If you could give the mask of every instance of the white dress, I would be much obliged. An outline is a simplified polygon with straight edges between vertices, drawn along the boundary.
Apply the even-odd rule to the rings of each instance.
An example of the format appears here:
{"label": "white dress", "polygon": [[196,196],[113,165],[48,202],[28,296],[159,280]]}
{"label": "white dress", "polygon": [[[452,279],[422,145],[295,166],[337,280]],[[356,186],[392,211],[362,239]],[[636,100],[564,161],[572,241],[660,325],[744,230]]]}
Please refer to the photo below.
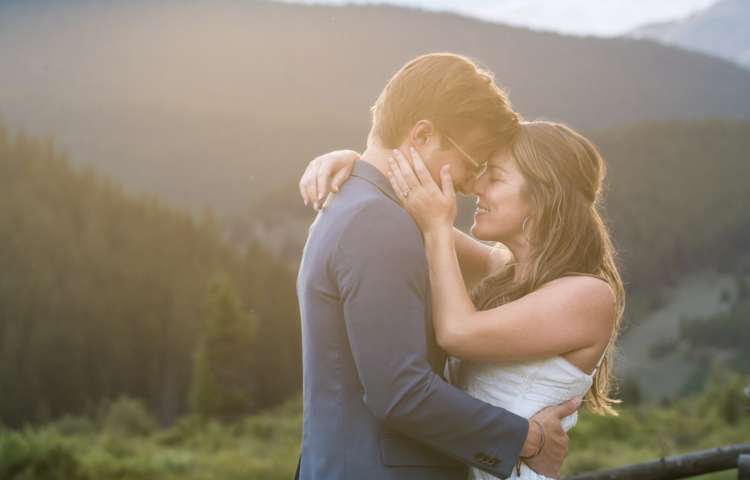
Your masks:
{"label": "white dress", "polygon": [[[578,396],[582,398],[592,385],[595,372],[588,375],[559,355],[548,358],[522,361],[474,361],[450,359],[450,376],[453,384],[470,395],[493,405],[501,407],[524,418],[529,418],[546,407],[558,405]],[[541,480],[549,478],[538,474],[522,463],[520,476],[517,475],[515,465],[511,479],[534,480]],[[469,480],[488,480],[497,478],[473,467],[469,474]],[[561,420],[566,432],[576,424],[577,412]]]}

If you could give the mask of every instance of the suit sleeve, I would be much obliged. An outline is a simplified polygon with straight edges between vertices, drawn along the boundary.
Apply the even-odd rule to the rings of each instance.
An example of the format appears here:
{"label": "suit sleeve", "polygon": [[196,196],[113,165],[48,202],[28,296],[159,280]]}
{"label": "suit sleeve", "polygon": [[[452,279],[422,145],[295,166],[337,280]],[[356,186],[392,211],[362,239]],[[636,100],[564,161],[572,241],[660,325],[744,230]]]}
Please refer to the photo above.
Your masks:
{"label": "suit sleeve", "polygon": [[358,373],[365,392],[364,400],[376,417],[391,427],[420,442],[459,460],[502,478],[509,476],[528,433],[528,420],[474,398],[448,384],[432,371],[427,361],[427,344],[425,322],[425,305],[429,283],[429,271],[421,236],[414,222],[402,208],[388,199],[378,199],[363,205],[347,224],[336,248],[335,259],[335,272],[340,290],[347,331]]}

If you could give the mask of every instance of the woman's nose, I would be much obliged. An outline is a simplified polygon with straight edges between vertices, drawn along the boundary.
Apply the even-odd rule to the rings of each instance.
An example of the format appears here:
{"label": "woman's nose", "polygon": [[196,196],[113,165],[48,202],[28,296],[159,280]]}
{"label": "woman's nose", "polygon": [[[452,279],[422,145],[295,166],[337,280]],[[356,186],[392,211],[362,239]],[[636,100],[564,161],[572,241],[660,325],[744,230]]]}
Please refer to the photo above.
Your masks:
{"label": "woman's nose", "polygon": [[481,194],[483,182],[482,177],[478,177],[480,178],[475,179],[472,185],[471,193],[472,193],[477,196]]}

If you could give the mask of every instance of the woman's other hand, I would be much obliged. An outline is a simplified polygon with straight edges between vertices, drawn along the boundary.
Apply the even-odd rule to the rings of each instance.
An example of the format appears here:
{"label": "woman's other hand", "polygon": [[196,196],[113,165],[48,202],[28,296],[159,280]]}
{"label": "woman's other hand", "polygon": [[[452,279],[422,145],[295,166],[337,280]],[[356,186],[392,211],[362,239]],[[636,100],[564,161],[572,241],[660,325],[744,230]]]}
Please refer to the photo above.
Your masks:
{"label": "woman's other hand", "polygon": [[440,230],[446,229],[452,232],[453,224],[456,214],[456,196],[448,165],[441,168],[440,173],[442,188],[438,187],[417,151],[411,147],[410,155],[414,166],[414,170],[408,162],[405,156],[398,150],[394,150],[394,158],[389,158],[391,170],[388,175],[389,180],[401,204],[413,218],[424,235]]}
{"label": "woman's other hand", "polygon": [[332,193],[338,193],[340,187],[349,177],[354,166],[355,160],[362,158],[358,153],[350,150],[332,152],[316,158],[309,164],[299,184],[300,192],[305,204],[313,203],[315,209],[319,210],[327,193],[328,179],[332,177],[331,188]]}

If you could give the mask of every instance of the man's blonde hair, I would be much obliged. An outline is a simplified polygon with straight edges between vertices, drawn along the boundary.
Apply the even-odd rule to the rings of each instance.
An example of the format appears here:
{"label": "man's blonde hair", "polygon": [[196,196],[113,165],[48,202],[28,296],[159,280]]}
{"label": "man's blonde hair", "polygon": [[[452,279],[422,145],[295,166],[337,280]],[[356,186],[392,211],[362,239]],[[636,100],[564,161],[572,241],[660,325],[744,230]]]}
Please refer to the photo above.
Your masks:
{"label": "man's blonde hair", "polygon": [[520,118],[511,108],[505,93],[496,86],[492,72],[481,68],[464,56],[447,53],[436,53],[421,56],[404,66],[389,82],[372,108],[373,124],[368,141],[369,146],[376,138],[385,148],[398,148],[416,123],[421,120],[429,120],[445,134],[457,139],[462,138],[477,126],[486,129],[486,135],[475,148],[484,147],[494,148],[510,142],[517,132]]}

